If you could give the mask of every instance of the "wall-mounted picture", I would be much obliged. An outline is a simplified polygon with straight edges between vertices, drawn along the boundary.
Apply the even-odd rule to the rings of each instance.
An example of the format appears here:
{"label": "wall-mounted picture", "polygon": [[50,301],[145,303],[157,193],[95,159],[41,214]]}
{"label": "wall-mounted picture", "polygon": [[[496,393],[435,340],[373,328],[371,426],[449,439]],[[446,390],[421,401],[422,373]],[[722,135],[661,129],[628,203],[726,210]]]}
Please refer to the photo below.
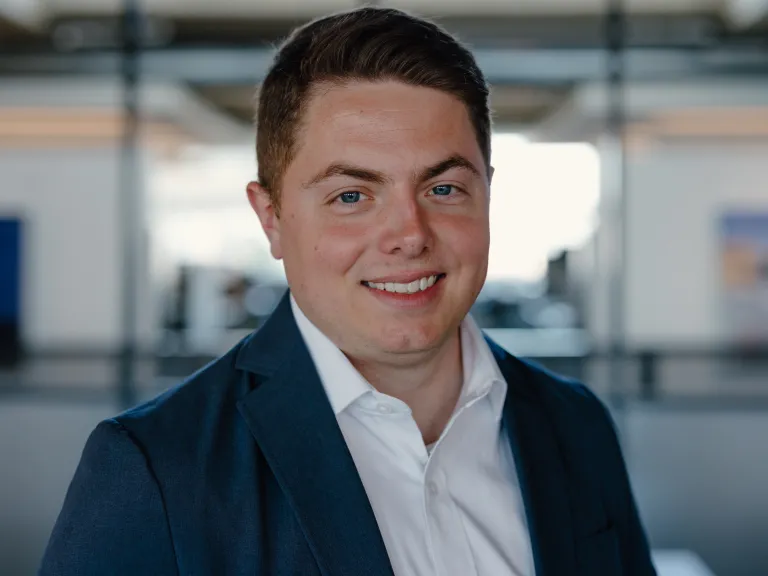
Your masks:
{"label": "wall-mounted picture", "polygon": [[723,318],[729,343],[738,347],[750,348],[754,347],[761,348],[768,346],[768,211],[764,212],[731,212],[724,214],[721,220],[721,253]]}

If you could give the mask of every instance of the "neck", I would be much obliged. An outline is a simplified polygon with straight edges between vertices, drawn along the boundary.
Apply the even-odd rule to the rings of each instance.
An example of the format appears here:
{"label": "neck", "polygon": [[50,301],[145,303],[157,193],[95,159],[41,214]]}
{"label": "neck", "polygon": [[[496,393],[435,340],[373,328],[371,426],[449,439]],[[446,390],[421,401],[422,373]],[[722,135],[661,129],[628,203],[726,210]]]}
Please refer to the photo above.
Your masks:
{"label": "neck", "polygon": [[406,403],[410,408],[426,445],[437,440],[448,422],[456,406],[462,388],[463,376],[460,334],[458,328],[454,335],[441,346],[407,362],[384,362],[350,359],[355,368],[380,392],[397,398]]}

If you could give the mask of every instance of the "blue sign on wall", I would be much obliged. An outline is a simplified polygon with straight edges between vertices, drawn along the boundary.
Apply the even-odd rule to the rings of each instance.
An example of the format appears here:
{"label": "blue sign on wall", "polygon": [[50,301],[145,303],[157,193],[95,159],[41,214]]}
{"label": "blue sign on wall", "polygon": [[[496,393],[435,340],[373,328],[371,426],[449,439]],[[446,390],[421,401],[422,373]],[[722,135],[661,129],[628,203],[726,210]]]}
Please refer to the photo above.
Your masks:
{"label": "blue sign on wall", "polygon": [[0,219],[0,362],[4,363],[16,361],[20,352],[21,297],[22,249],[22,222],[17,219]]}

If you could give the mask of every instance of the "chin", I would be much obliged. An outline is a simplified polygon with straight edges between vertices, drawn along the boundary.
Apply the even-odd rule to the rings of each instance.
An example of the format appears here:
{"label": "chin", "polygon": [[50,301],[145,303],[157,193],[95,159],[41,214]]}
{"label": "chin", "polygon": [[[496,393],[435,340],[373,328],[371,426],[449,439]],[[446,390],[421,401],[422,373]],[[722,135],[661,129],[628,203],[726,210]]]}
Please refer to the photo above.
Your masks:
{"label": "chin", "polygon": [[381,350],[388,353],[412,353],[424,351],[432,349],[440,345],[445,338],[445,330],[441,330],[436,326],[413,325],[405,326],[391,327],[386,334],[379,333],[378,335],[374,335],[373,339]]}

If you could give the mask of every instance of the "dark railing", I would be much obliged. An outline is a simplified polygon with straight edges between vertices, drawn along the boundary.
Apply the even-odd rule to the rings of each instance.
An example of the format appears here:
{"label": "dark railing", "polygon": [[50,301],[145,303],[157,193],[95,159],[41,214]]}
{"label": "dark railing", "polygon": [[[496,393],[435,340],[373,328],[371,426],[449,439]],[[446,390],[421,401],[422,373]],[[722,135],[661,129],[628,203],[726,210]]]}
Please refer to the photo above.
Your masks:
{"label": "dark railing", "polygon": [[[768,347],[706,349],[690,347],[627,350],[618,355],[608,350],[580,350],[578,345],[570,351],[561,348],[533,350],[531,346],[520,355],[556,373],[585,382],[599,394],[613,400],[712,407],[723,406],[744,406],[768,409]],[[0,370],[0,399],[25,397],[70,402],[93,401],[112,401],[122,405],[126,394],[115,374],[121,360],[120,351],[74,349],[30,352],[17,364]],[[190,353],[160,354],[150,350],[136,352],[133,369],[135,379],[133,397],[145,400],[183,381],[186,377],[216,358],[214,353]],[[611,368],[618,360],[620,380],[615,382],[616,370]]]}

